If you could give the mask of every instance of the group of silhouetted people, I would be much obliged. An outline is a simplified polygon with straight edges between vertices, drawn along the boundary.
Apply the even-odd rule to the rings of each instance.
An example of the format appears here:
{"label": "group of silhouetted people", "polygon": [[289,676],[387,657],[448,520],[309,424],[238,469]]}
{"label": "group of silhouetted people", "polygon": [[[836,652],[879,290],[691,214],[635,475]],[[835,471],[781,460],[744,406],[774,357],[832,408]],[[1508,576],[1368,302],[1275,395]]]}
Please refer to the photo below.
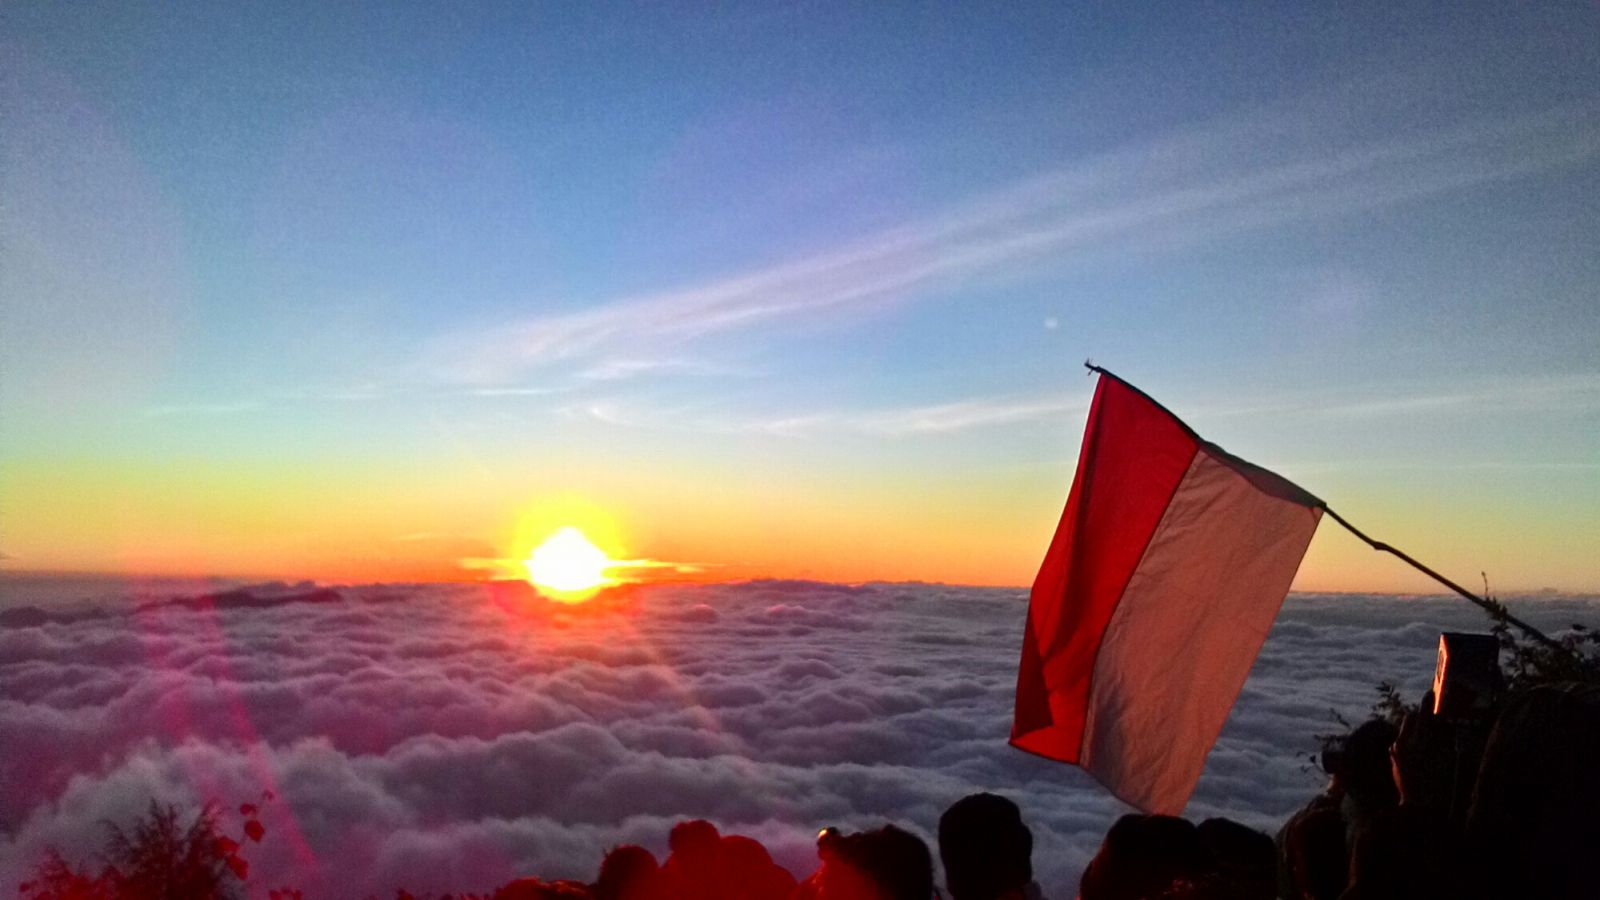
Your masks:
{"label": "group of silhouetted people", "polygon": [[[498,890],[493,900],[795,900],[930,900],[935,894],[934,860],[925,841],[892,823],[873,830],[847,833],[831,827],[820,832],[817,843],[818,866],[810,876],[800,881],[773,860],[764,846],[750,837],[722,834],[709,821],[693,820],[675,824],[669,835],[670,854],[662,864],[642,846],[624,845],[607,852],[594,883],[521,879]],[[939,851],[952,900],[1042,900],[1031,875],[1032,835],[1015,803],[993,794],[974,794],[953,805],[940,820]]]}
{"label": "group of silhouetted people", "polygon": [[1571,682],[1525,688],[1471,709],[1436,714],[1432,691],[1395,722],[1376,717],[1325,748],[1322,763],[1331,778],[1327,789],[1290,818],[1274,841],[1237,823],[1215,819],[1195,825],[1173,817],[1129,815],[1115,823],[1080,881],[1080,900],[1152,900],[1156,898],[1329,900],[1595,900],[1600,897],[1600,872],[1594,861],[1600,849],[1600,684]]}
{"label": "group of silhouetted people", "polygon": [[1600,847],[1600,685],[1544,685],[1509,696],[1491,715],[1456,717],[1434,715],[1432,693],[1397,726],[1378,717],[1357,727],[1324,765],[1332,777],[1328,789],[1290,819],[1279,834],[1281,895],[1292,900],[1376,900],[1426,898],[1600,898],[1600,877],[1591,860]]}
{"label": "group of silhouetted people", "polygon": [[[1491,720],[1453,721],[1432,714],[1431,696],[1398,725],[1375,717],[1323,752],[1330,785],[1286,823],[1276,839],[1229,819],[1209,819],[1197,824],[1172,816],[1130,814],[1115,822],[1080,878],[1079,900],[1426,900],[1430,898],[1600,898],[1600,876],[1590,859],[1600,848],[1600,686],[1535,687],[1505,701]],[[957,801],[939,819],[938,849],[947,895],[937,893],[933,855],[921,837],[892,824],[852,834],[828,827],[818,835],[816,871],[799,881],[751,837],[723,834],[707,820],[682,821],[672,828],[665,863],[640,846],[620,846],[607,853],[594,883],[524,879],[502,887],[493,900],[931,900],[1044,900],[1032,870],[1033,838],[1016,803],[994,794],[978,793]]]}
{"label": "group of silhouetted people", "polygon": [[[669,836],[670,854],[663,864],[642,846],[624,845],[607,852],[594,883],[521,879],[498,890],[493,900],[928,900],[937,896],[933,856],[923,839],[892,824],[854,834],[827,827],[817,837],[817,870],[800,881],[773,860],[762,844],[749,837],[721,834],[711,822],[696,819],[675,824]],[[1118,821],[1082,879],[1082,900],[1120,900],[1146,897],[1231,898],[1269,900],[1274,896],[1275,856],[1271,838],[1228,820],[1212,819],[1197,826],[1174,817],[1129,815]],[[938,852],[949,900],[1045,900],[1032,872],[1033,838],[1016,804],[996,794],[970,794],[950,807],[939,821]]]}

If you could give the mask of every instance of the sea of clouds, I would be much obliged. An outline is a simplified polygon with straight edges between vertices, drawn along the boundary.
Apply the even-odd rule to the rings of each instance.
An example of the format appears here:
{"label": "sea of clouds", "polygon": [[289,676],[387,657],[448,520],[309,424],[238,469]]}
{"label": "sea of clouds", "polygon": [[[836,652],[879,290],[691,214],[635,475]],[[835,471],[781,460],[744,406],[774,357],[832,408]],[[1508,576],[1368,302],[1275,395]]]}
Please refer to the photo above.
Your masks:
{"label": "sea of clouds", "polygon": [[[248,848],[255,886],[298,885],[317,898],[487,889],[520,875],[591,878],[605,848],[634,841],[663,854],[670,823],[693,816],[760,839],[799,877],[813,869],[818,827],[868,828],[892,820],[931,838],[942,809],[970,791],[991,790],[1016,799],[1036,834],[1035,870],[1050,897],[1073,897],[1078,874],[1123,806],[1077,769],[1035,758],[1007,746],[1026,591],[925,585],[759,582],[639,588],[580,607],[555,606],[515,586],[338,587],[260,585],[199,603],[143,595],[89,609],[9,603],[0,620],[0,886],[21,880],[48,845],[87,862],[103,840],[105,821],[129,822],[153,798],[192,806],[209,798],[231,805],[275,792],[265,809],[266,841]],[[1439,630],[1484,630],[1483,615],[1460,600],[1341,595],[1291,595],[1220,738],[1187,812],[1194,819],[1223,814],[1272,831],[1324,781],[1308,760],[1317,734],[1337,730],[1331,710],[1357,721],[1371,705],[1379,679],[1393,679],[1414,699],[1430,682]],[[1542,596],[1514,604],[1529,620],[1552,627],[1600,618],[1600,600]]]}

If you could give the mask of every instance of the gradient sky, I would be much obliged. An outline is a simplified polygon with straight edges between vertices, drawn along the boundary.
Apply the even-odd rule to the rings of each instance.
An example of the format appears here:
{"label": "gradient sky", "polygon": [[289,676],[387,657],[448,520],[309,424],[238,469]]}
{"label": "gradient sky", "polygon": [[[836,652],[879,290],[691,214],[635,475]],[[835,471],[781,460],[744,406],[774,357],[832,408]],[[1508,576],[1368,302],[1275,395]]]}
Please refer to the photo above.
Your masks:
{"label": "gradient sky", "polygon": [[[0,18],[0,545],[8,569],[373,579],[461,577],[463,562],[515,555],[556,524],[583,523],[615,556],[699,565],[710,577],[763,575],[1024,584],[1031,580],[1067,493],[1092,383],[1079,364],[1090,357],[1151,392],[1209,439],[1297,481],[1360,526],[1472,585],[1483,570],[1496,590],[1600,590],[1600,10],[1590,4],[1136,4],[949,7],[801,4],[724,11],[459,4],[410,9],[331,4],[175,11],[134,4],[9,4]],[[1430,590],[1430,584],[1325,522],[1296,584],[1304,589]]]}

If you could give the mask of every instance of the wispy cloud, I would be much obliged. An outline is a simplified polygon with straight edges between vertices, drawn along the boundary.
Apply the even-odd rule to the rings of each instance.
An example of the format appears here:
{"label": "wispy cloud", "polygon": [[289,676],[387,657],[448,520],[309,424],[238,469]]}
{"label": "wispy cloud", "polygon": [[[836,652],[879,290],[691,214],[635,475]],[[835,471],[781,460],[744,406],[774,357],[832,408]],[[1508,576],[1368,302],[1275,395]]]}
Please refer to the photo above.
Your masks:
{"label": "wispy cloud", "polygon": [[744,370],[704,360],[682,357],[664,358],[616,357],[602,360],[579,373],[579,378],[589,381],[612,382],[642,377],[675,376],[719,376],[745,374]]}
{"label": "wispy cloud", "polygon": [[1521,411],[1545,411],[1557,407],[1574,410],[1600,410],[1600,372],[1549,375],[1513,376],[1482,384],[1459,386],[1455,389],[1419,388],[1408,393],[1397,393],[1394,389],[1290,394],[1251,399],[1225,404],[1180,404],[1179,414],[1199,421],[1211,417],[1244,417],[1268,415],[1294,415],[1336,418],[1377,418],[1435,413],[1476,415]]}
{"label": "wispy cloud", "polygon": [[829,409],[774,416],[743,416],[697,410],[630,407],[613,400],[570,405],[559,412],[621,427],[731,434],[760,434],[796,438],[850,434],[889,437],[944,434],[1054,420],[1087,409],[1088,392],[1080,395],[1002,396],[973,397],[945,403],[887,407],[862,410]]}
{"label": "wispy cloud", "polygon": [[447,335],[425,353],[423,378],[493,386],[539,366],[638,351],[659,352],[703,336],[802,318],[836,317],[920,294],[933,294],[972,279],[1004,274],[1117,241],[1119,248],[1170,246],[1293,221],[1372,208],[1582,162],[1600,154],[1600,108],[1557,109],[1509,122],[1475,124],[1414,136],[1338,146],[1280,151],[1283,134],[1310,127],[1315,109],[1269,114],[1110,154],[1000,190],[943,215],[883,231],[808,257],[678,289],[629,297],[574,312],[534,316],[497,327]]}
{"label": "wispy cloud", "polygon": [[[712,570],[730,567],[729,563],[696,562],[659,560],[647,558],[611,560],[605,567],[608,577],[623,583],[651,583],[681,580],[673,576],[699,575]],[[527,560],[518,558],[479,553],[462,555],[455,561],[464,572],[488,573],[492,577],[504,579],[522,579],[527,577]]]}
{"label": "wispy cloud", "polygon": [[1539,377],[1504,381],[1465,390],[1423,393],[1406,396],[1391,396],[1325,406],[1316,411],[1324,415],[1358,417],[1405,415],[1438,411],[1456,411],[1469,410],[1475,414],[1521,409],[1528,410],[1548,408],[1551,404],[1592,409],[1600,406],[1600,373],[1581,373],[1574,375]]}
{"label": "wispy cloud", "polygon": [[1501,473],[1532,472],[1589,472],[1600,471],[1600,461],[1485,460],[1460,462],[1360,460],[1338,461],[1283,462],[1275,464],[1275,468],[1301,476],[1317,472],[1343,472],[1347,471],[1370,472],[1377,470],[1407,472],[1478,472]]}
{"label": "wispy cloud", "polygon": [[748,422],[737,426],[738,430],[790,436],[824,433],[850,432],[886,436],[942,434],[985,428],[1052,420],[1087,408],[1087,395],[1079,397],[995,397],[971,398],[948,403],[850,412],[824,412]]}
{"label": "wispy cloud", "polygon": [[[800,438],[849,434],[886,437],[930,436],[1037,423],[1058,422],[1087,411],[1091,393],[1087,387],[1082,392],[1023,395],[1012,394],[968,397],[941,403],[861,409],[806,410],[763,416],[742,416],[676,407],[671,409],[632,406],[616,398],[563,406],[561,414],[621,427],[717,433],[759,434]],[[1409,394],[1396,394],[1393,390],[1363,394],[1315,392],[1240,399],[1226,404],[1175,402],[1174,411],[1204,432],[1207,420],[1223,418],[1377,418],[1434,413],[1447,416],[1561,408],[1577,410],[1600,410],[1600,372],[1511,378],[1451,391],[1421,389]]]}
{"label": "wispy cloud", "polygon": [[507,386],[503,387],[478,387],[469,389],[464,392],[470,396],[488,397],[517,397],[546,396],[562,393],[570,389],[565,387],[551,386]]}
{"label": "wispy cloud", "polygon": [[337,387],[320,386],[274,391],[254,396],[224,399],[184,400],[147,406],[141,412],[148,418],[225,416],[270,409],[288,404],[321,403],[359,403],[385,399],[390,395],[385,388],[371,382]]}
{"label": "wispy cloud", "polygon": [[629,407],[612,400],[598,400],[570,404],[558,407],[554,411],[556,415],[569,419],[586,419],[620,427],[651,428],[665,427],[669,423],[682,420],[659,408]]}
{"label": "wispy cloud", "polygon": [[309,400],[339,402],[363,402],[382,399],[388,395],[383,386],[371,383],[366,383],[346,387],[306,389],[300,392],[300,396]]}
{"label": "wispy cloud", "polygon": [[264,405],[259,401],[245,400],[244,401],[176,403],[154,405],[145,408],[142,413],[148,418],[229,416],[259,409]]}
{"label": "wispy cloud", "polygon": [[686,562],[678,562],[639,558],[635,559],[614,560],[607,568],[609,572],[622,576],[623,580],[646,581],[670,580],[670,575],[648,574],[669,570],[674,574],[684,575],[701,574],[711,570],[728,567],[730,563]]}

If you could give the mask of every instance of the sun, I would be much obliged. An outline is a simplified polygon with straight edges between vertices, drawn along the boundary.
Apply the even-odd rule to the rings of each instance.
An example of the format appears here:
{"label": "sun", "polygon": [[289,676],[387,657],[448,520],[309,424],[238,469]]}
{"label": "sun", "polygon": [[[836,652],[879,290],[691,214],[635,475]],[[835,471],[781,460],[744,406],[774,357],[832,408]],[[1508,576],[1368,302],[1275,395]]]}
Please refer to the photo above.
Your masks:
{"label": "sun", "polygon": [[556,599],[574,602],[585,599],[599,588],[613,583],[606,573],[615,563],[577,528],[568,525],[559,529],[536,548],[525,562],[529,582]]}

